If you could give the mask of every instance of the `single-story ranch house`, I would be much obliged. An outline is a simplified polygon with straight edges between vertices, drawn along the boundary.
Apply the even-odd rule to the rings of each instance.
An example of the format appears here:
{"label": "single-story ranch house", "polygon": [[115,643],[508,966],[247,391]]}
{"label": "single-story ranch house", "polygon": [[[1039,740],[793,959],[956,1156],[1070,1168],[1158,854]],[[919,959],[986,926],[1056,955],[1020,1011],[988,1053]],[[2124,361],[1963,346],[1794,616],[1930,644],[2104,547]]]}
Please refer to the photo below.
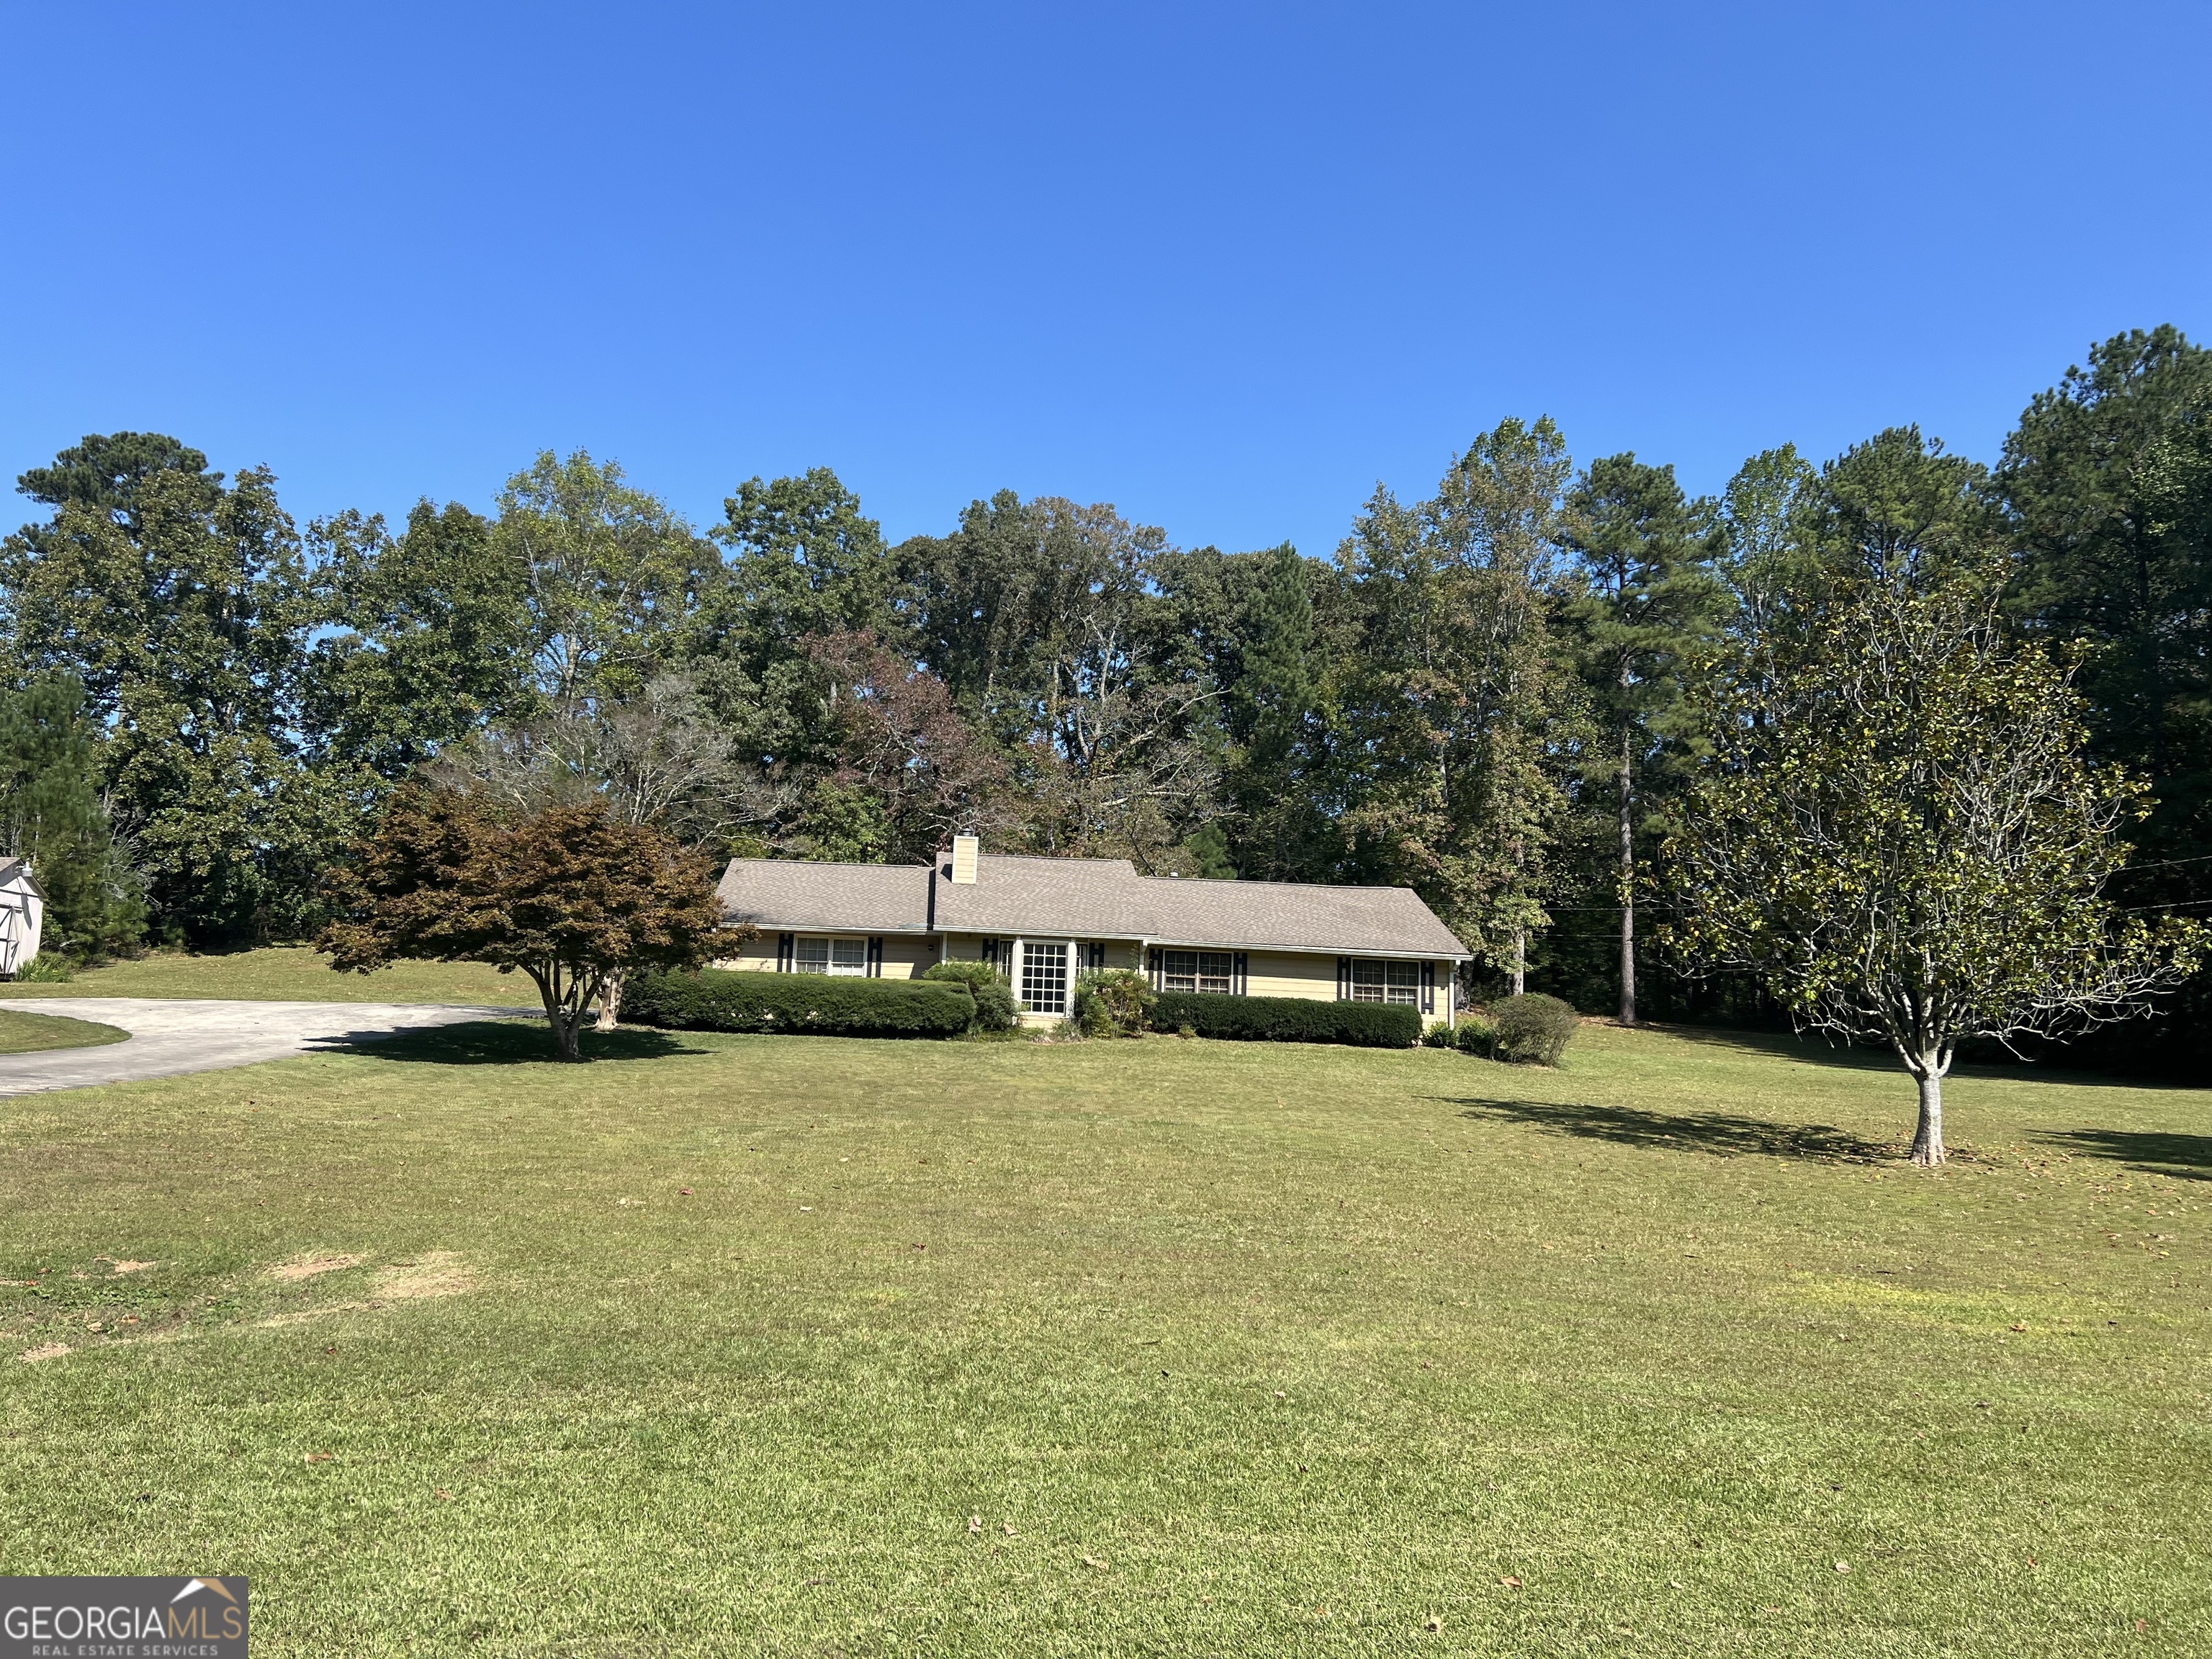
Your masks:
{"label": "single-story ranch house", "polygon": [[1158,990],[1398,1003],[1447,1021],[1456,1018],[1455,969],[1470,954],[1413,890],[1139,876],[1128,860],[984,854],[975,836],[962,836],[930,866],[869,866],[740,859],[731,862],[718,890],[729,917],[759,932],[724,969],[906,978],[947,959],[991,961],[1009,975],[1030,1023],[1054,1022],[1067,1013],[1073,975],[1086,969],[1130,968],[1146,972]]}

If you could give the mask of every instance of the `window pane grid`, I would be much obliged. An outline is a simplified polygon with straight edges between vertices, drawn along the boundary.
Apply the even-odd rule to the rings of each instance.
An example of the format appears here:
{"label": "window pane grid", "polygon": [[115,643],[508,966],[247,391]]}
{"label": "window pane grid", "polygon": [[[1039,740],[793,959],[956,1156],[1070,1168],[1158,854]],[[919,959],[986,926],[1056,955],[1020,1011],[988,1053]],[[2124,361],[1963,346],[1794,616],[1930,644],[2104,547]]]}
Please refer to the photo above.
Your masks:
{"label": "window pane grid", "polygon": [[1063,1016],[1066,1012],[1068,973],[1067,945],[1027,943],[1024,947],[1020,987],[1021,999],[1031,1012]]}

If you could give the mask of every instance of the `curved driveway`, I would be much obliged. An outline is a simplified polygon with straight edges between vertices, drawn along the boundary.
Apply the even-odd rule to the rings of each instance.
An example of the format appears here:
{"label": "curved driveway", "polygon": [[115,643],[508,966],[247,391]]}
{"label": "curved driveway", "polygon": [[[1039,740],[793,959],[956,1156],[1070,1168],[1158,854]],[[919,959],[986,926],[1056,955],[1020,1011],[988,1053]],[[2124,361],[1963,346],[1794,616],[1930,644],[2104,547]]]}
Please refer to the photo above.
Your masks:
{"label": "curved driveway", "polygon": [[118,1026],[131,1034],[128,1041],[94,1048],[55,1050],[0,1056],[0,1097],[222,1069],[308,1053],[341,1050],[355,1042],[461,1022],[530,1017],[531,1011],[510,1006],[198,1000],[87,997],[9,1000],[4,1006],[20,1012],[58,1014]]}

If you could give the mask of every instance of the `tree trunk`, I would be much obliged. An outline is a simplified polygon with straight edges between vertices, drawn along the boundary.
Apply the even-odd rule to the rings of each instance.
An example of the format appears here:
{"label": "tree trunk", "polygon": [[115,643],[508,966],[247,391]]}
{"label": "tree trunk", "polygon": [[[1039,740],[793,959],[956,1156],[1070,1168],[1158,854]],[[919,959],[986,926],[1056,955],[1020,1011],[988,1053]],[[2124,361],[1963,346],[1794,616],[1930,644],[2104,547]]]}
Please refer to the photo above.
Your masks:
{"label": "tree trunk", "polygon": [[[584,1005],[580,1000],[574,1010],[568,1009],[558,963],[544,969],[532,965],[526,969],[540,990],[542,1001],[550,1025],[558,1057],[564,1061],[581,1061],[579,1038]],[[567,990],[574,992],[573,984]]]}
{"label": "tree trunk", "polygon": [[623,987],[623,977],[620,970],[611,970],[605,976],[600,991],[599,1009],[596,1028],[601,1033],[611,1032],[617,1029],[619,1006]]}
{"label": "tree trunk", "polygon": [[1527,940],[1525,927],[1516,926],[1515,932],[1515,956],[1510,978],[1512,995],[1518,996],[1524,994]]}
{"label": "tree trunk", "polygon": [[1632,1027],[1637,1023],[1632,750],[1629,730],[1623,726],[1619,781],[1620,890],[1622,906],[1620,951],[1620,1024]]}
{"label": "tree trunk", "polygon": [[1936,1054],[1924,1055],[1913,1070],[1919,1091],[1919,1115],[1910,1160],[1918,1165],[1929,1168],[1944,1162],[1947,1156],[1942,1133],[1942,1084],[1944,1067]]}

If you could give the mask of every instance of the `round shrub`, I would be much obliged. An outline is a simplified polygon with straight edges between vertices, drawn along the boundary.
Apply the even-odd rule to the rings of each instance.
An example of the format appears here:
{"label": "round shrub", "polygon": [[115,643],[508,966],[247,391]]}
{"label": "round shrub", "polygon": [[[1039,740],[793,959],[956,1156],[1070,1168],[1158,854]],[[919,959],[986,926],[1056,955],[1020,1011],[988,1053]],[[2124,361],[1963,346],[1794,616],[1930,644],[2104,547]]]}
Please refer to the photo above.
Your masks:
{"label": "round shrub", "polygon": [[1135,1036],[1142,1034],[1158,996],[1146,975],[1129,969],[1095,969],[1081,973],[1075,981],[1073,1017],[1077,1028],[1084,1036],[1092,1037]]}
{"label": "round shrub", "polygon": [[1470,1016],[1463,1018],[1453,1030],[1454,1044],[1462,1054],[1480,1057],[1489,1057],[1493,1051],[1495,1034],[1486,1024]]}
{"label": "round shrub", "polygon": [[930,967],[917,977],[924,980],[958,983],[967,988],[975,1004],[976,1012],[973,1030],[988,1032],[1012,1031],[1018,1024],[1018,1010],[1010,981],[990,963],[977,961],[947,961]]}
{"label": "round shrub", "polygon": [[1492,1006],[1488,1014],[1493,1034],[1492,1053],[1499,1060],[1556,1066],[1575,1033],[1579,1020],[1574,1009],[1564,1000],[1539,993],[1510,997]]}

